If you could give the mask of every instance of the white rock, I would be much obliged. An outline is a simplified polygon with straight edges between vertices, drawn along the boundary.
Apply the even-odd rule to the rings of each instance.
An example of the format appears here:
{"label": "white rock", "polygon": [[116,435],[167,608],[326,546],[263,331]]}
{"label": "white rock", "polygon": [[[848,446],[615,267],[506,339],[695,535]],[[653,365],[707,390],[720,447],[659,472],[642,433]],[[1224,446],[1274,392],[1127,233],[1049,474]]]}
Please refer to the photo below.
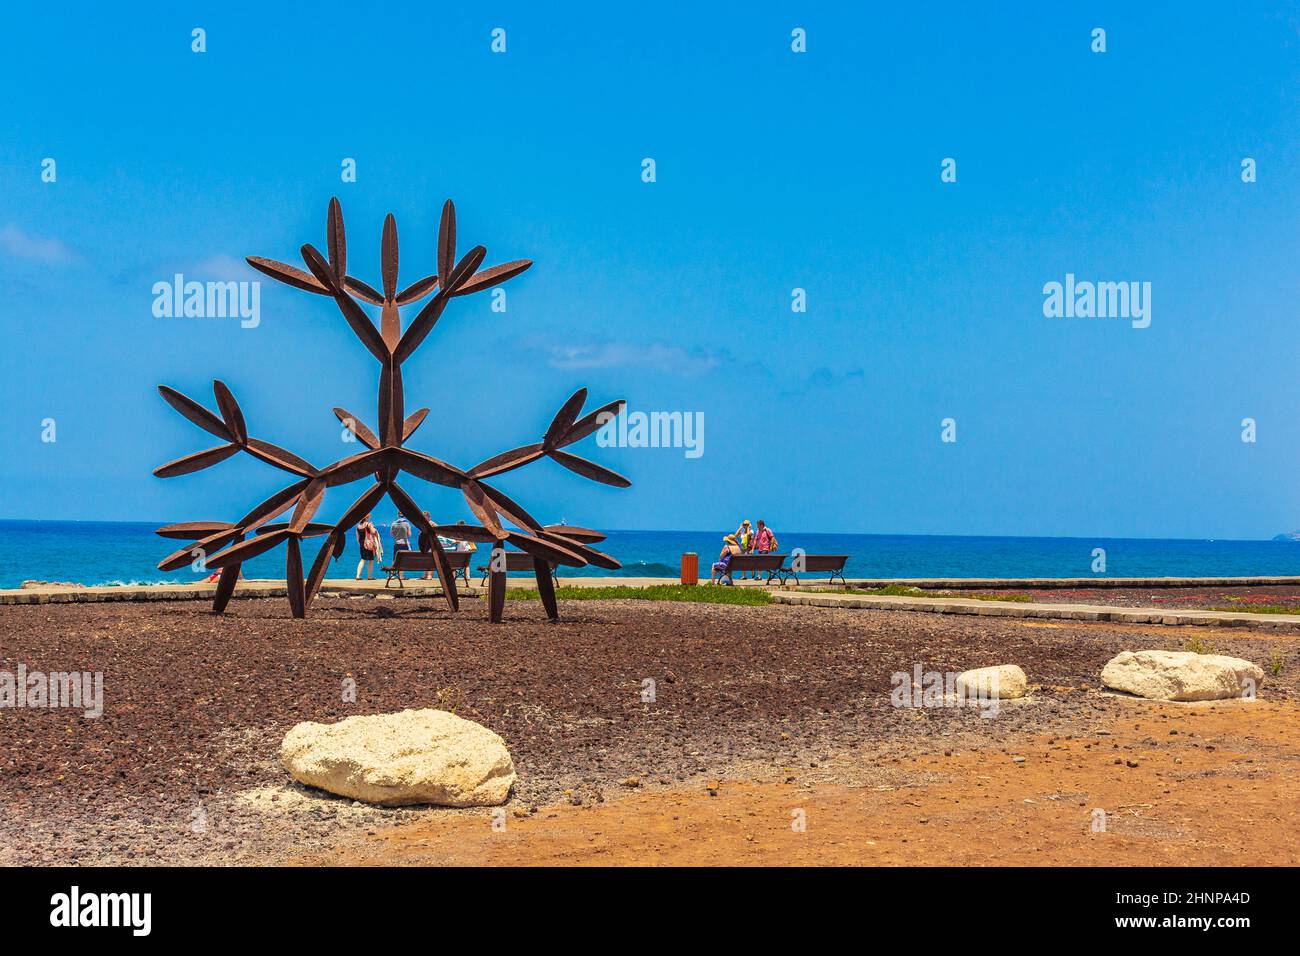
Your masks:
{"label": "white rock", "polygon": [[333,724],[302,722],[287,732],[281,747],[281,763],[298,782],[358,800],[386,806],[429,804],[460,807],[504,804],[516,777],[511,757],[501,737],[479,724],[434,708],[352,717]]}
{"label": "white rock", "polygon": [[1147,698],[1174,701],[1198,701],[1250,696],[1263,680],[1263,669],[1249,661],[1228,656],[1157,650],[1143,650],[1135,652],[1123,651],[1107,663],[1101,673],[1102,684],[1110,688]]}
{"label": "white rock", "polygon": [[1001,665],[970,670],[959,675],[955,683],[956,693],[969,699],[1016,699],[1024,696],[1027,689],[1027,677],[1018,665]]}

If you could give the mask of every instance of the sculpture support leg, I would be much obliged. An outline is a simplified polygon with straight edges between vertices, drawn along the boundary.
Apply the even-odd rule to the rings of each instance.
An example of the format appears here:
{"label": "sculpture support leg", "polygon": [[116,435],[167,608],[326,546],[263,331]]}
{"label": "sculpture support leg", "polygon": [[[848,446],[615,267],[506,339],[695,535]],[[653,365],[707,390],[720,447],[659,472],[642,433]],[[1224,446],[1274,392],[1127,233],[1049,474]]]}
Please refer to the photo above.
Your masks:
{"label": "sculpture support leg", "polygon": [[305,618],[306,608],[305,586],[300,544],[297,536],[290,536],[287,541],[286,570],[286,581],[291,612],[294,618]]}
{"label": "sculpture support leg", "polygon": [[336,549],[337,542],[343,535],[335,529],[325,540],[314,562],[307,579],[305,598],[306,608],[310,607],[323,581],[330,561]]}
{"label": "sculpture support leg", "polygon": [[489,602],[490,622],[495,623],[501,623],[503,619],[506,585],[506,572],[493,570],[489,574]]}
{"label": "sculpture support leg", "polygon": [[533,562],[539,593],[549,619],[553,622],[559,620],[557,600],[549,562],[534,556]]}
{"label": "sculpture support leg", "polygon": [[390,482],[387,488],[387,493],[399,510],[404,515],[421,531],[427,535],[432,544],[432,551],[444,598],[450,610],[456,612],[459,608],[459,600],[454,577],[436,532],[431,524],[410,496],[395,482]]}
{"label": "sculpture support leg", "polygon": [[223,614],[233,594],[241,572],[241,564],[237,563],[223,568],[220,573],[212,610],[213,614]]}

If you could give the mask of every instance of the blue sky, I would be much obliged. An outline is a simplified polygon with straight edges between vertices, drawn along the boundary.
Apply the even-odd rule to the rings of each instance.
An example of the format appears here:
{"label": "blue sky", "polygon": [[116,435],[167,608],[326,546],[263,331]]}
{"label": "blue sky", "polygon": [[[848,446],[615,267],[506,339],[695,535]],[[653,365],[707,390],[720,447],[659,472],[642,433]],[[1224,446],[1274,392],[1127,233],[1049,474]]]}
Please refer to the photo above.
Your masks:
{"label": "blue sky", "polygon": [[[350,272],[377,286],[380,225],[389,210],[398,218],[404,284],[433,271],[438,211],[448,196],[458,205],[461,248],[486,244],[489,263],[530,256],[534,269],[506,285],[508,312],[492,313],[488,293],[456,300],[406,370],[408,407],[452,402],[449,426],[426,422],[411,446],[464,466],[539,437],[561,402],[583,384],[595,403],[626,396],[633,409],[705,413],[705,454],[689,460],[681,449],[573,448],[631,477],[634,488],[618,492],[541,462],[500,482],[540,518],[616,528],[731,528],[742,515],[805,531],[1257,538],[1300,527],[1296,252],[1300,238],[1300,9],[1294,4],[930,4],[921,16],[904,4],[586,5],[349,5],[321,2],[279,11],[268,4],[155,4],[124,15],[95,4],[7,9],[0,44],[6,99],[0,149],[0,322],[5,339],[0,518],[234,519],[283,483],[272,468],[240,458],[167,482],[150,476],[157,464],[216,442],[167,408],[153,388],[164,382],[210,405],[213,377],[233,387],[254,433],[322,465],[349,452],[329,408],[342,404],[372,422],[377,369],[329,300],[263,281],[257,329],[228,318],[155,318],[151,286],[181,271],[188,279],[260,279],[241,262],[250,253],[296,263],[302,242],[323,248],[327,200],[339,196],[348,226]],[[1153,321],[1043,317],[1043,286],[1065,278],[1151,282]],[[411,479],[406,485],[443,521],[468,516],[455,494]],[[791,312],[791,289],[807,289],[807,312]],[[940,182],[943,158],[957,160],[957,183]],[[206,29],[207,53],[191,52],[192,28]],[[1258,182],[1241,182],[1242,158],[1257,161]],[[956,419],[957,442],[940,442],[942,419]],[[344,157],[357,160],[357,182],[340,182]],[[793,28],[807,30],[807,53],[791,52]],[[1106,29],[1106,53],[1090,51],[1093,28]],[[489,49],[494,27],[506,29],[506,53]],[[41,182],[43,158],[56,159],[57,182]],[[1240,441],[1245,417],[1257,420],[1257,442]],[[657,182],[641,182],[643,158],[655,159]],[[336,515],[354,495],[339,490],[327,508]],[[45,418],[56,420],[57,442],[40,440]]]}

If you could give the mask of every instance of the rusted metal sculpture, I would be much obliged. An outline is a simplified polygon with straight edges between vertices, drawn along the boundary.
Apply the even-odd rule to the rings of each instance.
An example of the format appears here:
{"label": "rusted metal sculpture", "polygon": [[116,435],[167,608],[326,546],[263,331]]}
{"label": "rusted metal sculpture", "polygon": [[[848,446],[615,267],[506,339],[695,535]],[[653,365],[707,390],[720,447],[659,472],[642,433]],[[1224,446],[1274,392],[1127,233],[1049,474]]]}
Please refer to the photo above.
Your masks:
{"label": "rusted metal sculpture", "polygon": [[[518,260],[479,270],[487,250],[477,245],[457,261],[455,208],[449,199],[443,207],[437,249],[437,271],[398,291],[398,243],[395,217],[387,215],[382,232],[382,292],[347,274],[345,232],[338,198],[328,204],[327,257],[310,244],[300,247],[308,272],[270,259],[249,256],[247,262],[265,275],[301,290],[332,297],[355,334],[380,364],[377,434],[341,407],[332,411],[366,451],[319,469],[283,448],[250,436],[242,412],[228,386],[214,380],[216,414],[168,386],[158,386],[162,397],[187,419],[222,440],[221,445],[179,458],[154,470],[162,478],[191,473],[221,462],[241,451],[295,476],[295,481],[261,503],[237,522],[193,521],[161,527],[158,535],[193,542],[160,561],[158,569],[171,572],[202,556],[206,568],[221,572],[212,611],[222,614],[233,593],[242,563],[283,543],[286,547],[286,580],[292,616],[303,618],[324,578],[330,560],[342,556],[348,533],[385,495],[431,542],[443,594],[451,611],[460,608],[456,585],[437,535],[491,543],[494,552],[508,543],[532,556],[539,592],[550,620],[559,618],[550,564],[619,569],[619,561],[589,546],[605,538],[598,531],[567,525],[544,526],[486,480],[546,457],[591,480],[619,487],[630,486],[628,479],[562,449],[588,436],[626,408],[620,399],[579,418],[588,391],[579,388],[560,408],[541,441],[498,454],[465,471],[404,446],[429,413],[426,407],[406,416],[402,366],[433,329],[450,300],[498,285],[530,268],[531,260]],[[396,479],[402,471],[432,483],[459,489],[479,524],[433,525]],[[335,524],[312,522],[328,489],[373,476],[373,482]],[[492,622],[502,621],[506,577],[503,570],[489,574],[489,609]],[[301,541],[323,535],[327,537],[304,576]],[[398,310],[430,296],[434,296],[403,329]],[[357,300],[381,307],[378,329]],[[444,407],[437,419],[450,424],[451,412]],[[271,523],[291,509],[289,521]]]}

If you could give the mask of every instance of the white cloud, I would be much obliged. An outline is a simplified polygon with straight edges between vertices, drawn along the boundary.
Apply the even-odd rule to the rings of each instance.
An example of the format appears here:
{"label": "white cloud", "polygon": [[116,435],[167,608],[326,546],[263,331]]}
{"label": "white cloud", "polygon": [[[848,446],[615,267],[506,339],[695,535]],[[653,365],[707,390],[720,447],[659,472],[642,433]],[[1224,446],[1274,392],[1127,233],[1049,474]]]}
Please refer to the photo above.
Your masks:
{"label": "white cloud", "polygon": [[10,256],[50,264],[57,264],[71,261],[76,257],[71,249],[58,239],[32,236],[19,227],[11,223],[0,229],[0,248]]}
{"label": "white cloud", "polygon": [[631,343],[608,342],[593,345],[569,346],[548,346],[549,357],[548,364],[553,368],[569,370],[633,366],[686,375],[700,374],[718,366],[721,359],[711,354],[694,353],[678,347],[654,343],[646,345]]}
{"label": "white cloud", "polygon": [[260,277],[242,258],[237,258],[223,253],[208,257],[185,270],[186,274],[193,273],[194,277],[207,281],[242,280]]}

